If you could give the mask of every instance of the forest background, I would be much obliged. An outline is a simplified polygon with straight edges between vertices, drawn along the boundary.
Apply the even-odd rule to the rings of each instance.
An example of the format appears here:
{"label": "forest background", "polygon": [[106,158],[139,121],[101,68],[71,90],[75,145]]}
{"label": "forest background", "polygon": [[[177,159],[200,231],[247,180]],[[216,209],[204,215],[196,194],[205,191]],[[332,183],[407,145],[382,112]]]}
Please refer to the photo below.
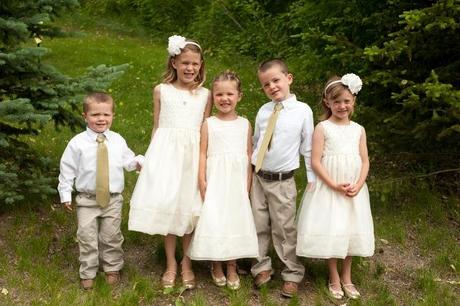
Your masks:
{"label": "forest background", "polygon": [[[165,45],[168,36],[178,34],[198,40],[205,50],[209,79],[222,70],[229,68],[241,73],[245,98],[238,111],[253,122],[257,109],[266,101],[255,76],[257,62],[272,57],[282,57],[287,61],[295,79],[292,91],[313,108],[316,118],[320,115],[319,99],[323,85],[329,76],[354,72],[365,81],[353,119],[366,127],[372,168],[368,181],[371,193],[377,240],[377,255],[371,260],[358,260],[354,269],[363,275],[356,280],[369,293],[363,304],[451,304],[459,298],[460,229],[460,91],[459,26],[460,4],[456,1],[270,1],[266,0],[216,1],[119,0],[43,1],[3,1],[0,5],[0,218],[2,222],[0,246],[6,250],[0,256],[0,287],[5,290],[0,298],[8,302],[85,303],[114,298],[117,303],[209,303],[216,298],[226,304],[289,303],[278,298],[275,286],[260,293],[251,289],[250,280],[246,280],[247,290],[237,294],[212,288],[187,295],[179,289],[164,295],[156,285],[149,289],[148,283],[157,281],[162,265],[162,247],[160,239],[127,232],[124,219],[127,254],[135,263],[128,264],[126,285],[114,293],[101,283],[95,292],[82,298],[72,286],[76,279],[78,249],[73,240],[75,228],[73,218],[60,211],[55,189],[59,158],[67,142],[82,126],[80,115],[82,94],[90,90],[105,89],[112,92],[117,102],[117,117],[113,128],[125,136],[135,151],[144,153],[149,142],[151,126],[151,85],[160,82],[166,58]],[[306,288],[293,303],[332,303],[324,292],[325,270],[321,262],[307,262]],[[136,179],[135,174],[128,174],[125,196],[128,200]],[[305,185],[304,174],[300,171],[296,175],[300,199]],[[51,275],[67,285],[60,289],[47,278]],[[41,271],[36,265],[52,268]],[[138,257],[145,262],[137,267]],[[203,270],[203,279],[210,278]]]}

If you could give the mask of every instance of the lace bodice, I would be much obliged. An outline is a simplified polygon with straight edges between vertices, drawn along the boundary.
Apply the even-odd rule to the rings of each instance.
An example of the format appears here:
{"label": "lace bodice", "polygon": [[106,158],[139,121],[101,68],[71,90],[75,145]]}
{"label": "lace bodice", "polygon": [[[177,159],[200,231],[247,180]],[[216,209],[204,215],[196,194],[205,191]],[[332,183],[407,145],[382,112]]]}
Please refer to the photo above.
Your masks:
{"label": "lace bodice", "polygon": [[211,156],[219,154],[236,154],[247,155],[247,142],[248,128],[249,124],[248,120],[242,117],[238,117],[236,120],[226,121],[221,120],[213,116],[207,119],[208,127],[208,156]]}
{"label": "lace bodice", "polygon": [[325,139],[323,153],[323,157],[327,156],[340,155],[359,155],[359,144],[362,131],[362,127],[358,124],[352,121],[351,121],[349,125],[340,125],[333,123],[328,120],[320,122],[324,129],[324,135]]}
{"label": "lace bodice", "polygon": [[160,89],[160,105],[159,128],[183,128],[199,130],[201,126],[209,92],[206,88],[202,87],[192,92],[175,88],[172,84],[168,84],[162,83]]}

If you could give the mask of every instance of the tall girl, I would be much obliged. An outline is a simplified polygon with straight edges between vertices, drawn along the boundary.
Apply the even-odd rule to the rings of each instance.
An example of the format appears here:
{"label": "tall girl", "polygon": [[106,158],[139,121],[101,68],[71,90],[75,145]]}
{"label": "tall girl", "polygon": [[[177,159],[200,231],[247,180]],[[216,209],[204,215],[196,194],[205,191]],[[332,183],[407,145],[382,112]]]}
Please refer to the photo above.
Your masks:
{"label": "tall girl", "polygon": [[[234,72],[226,71],[215,78],[212,84],[212,93],[214,104],[217,110],[216,115],[206,119],[201,130],[199,181],[201,195],[204,200],[203,206],[190,249],[190,257],[195,260],[213,260],[211,273],[214,283],[218,286],[228,286],[231,290],[240,288],[240,282],[236,269],[236,258],[255,258],[258,254],[258,248],[257,235],[248,195],[252,177],[250,160],[252,151],[252,134],[250,124],[248,120],[237,115],[235,109],[242,96],[240,79]],[[227,276],[223,273],[222,262],[226,260]]]}
{"label": "tall girl", "polygon": [[[369,169],[369,162],[366,141],[366,134],[364,128],[350,119],[353,112],[357,93],[361,90],[362,83],[360,78],[353,74],[346,74],[341,78],[335,77],[328,81],[323,92],[322,105],[325,112],[322,120],[316,127],[313,135],[312,158],[312,167],[319,179],[314,186],[306,191],[298,218],[298,232],[296,252],[298,256],[328,259],[329,277],[328,291],[335,298],[340,299],[346,294],[349,298],[356,299],[361,295],[351,281],[352,256],[360,256],[365,257],[373,255],[374,245],[373,223],[370,207],[368,190],[365,182]],[[339,274],[337,267],[337,259],[343,259],[341,273]]]}
{"label": "tall girl", "polygon": [[205,65],[201,48],[198,43],[177,35],[169,37],[167,69],[162,83],[153,88],[153,124],[152,139],[146,154],[146,160],[138,179],[131,200],[128,229],[149,234],[160,234],[165,236],[166,268],[161,280],[163,287],[174,287],[178,268],[175,257],[176,241],[177,236],[183,237],[182,244],[184,257],[181,262],[181,273],[183,285],[188,289],[194,288],[196,284],[190,258],[185,255],[189,245],[201,204],[198,182],[200,128],[204,118],[209,116],[212,105],[208,89],[202,87],[205,77]]}

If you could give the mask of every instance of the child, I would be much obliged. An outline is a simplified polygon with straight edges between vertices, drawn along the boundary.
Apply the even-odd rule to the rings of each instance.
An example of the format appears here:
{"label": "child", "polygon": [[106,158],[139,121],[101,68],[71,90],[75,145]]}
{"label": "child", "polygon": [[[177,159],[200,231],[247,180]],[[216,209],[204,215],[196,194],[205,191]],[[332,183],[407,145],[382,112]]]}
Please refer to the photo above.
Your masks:
{"label": "child", "polygon": [[[211,272],[212,279],[217,286],[227,285],[230,289],[237,290],[240,286],[240,281],[236,269],[236,258],[257,258],[258,252],[257,237],[248,195],[251,182],[252,171],[250,161],[252,146],[252,133],[249,121],[237,115],[235,109],[242,96],[240,79],[234,72],[226,71],[215,78],[212,85],[212,93],[214,104],[217,109],[216,115],[205,120],[201,130],[199,181],[200,192],[204,202],[199,221],[190,248],[190,257],[195,260],[213,260]],[[223,274],[222,261],[227,261],[227,277]]]}
{"label": "child", "polygon": [[77,236],[80,252],[80,271],[81,285],[85,290],[93,287],[100,259],[108,284],[117,284],[121,278],[119,272],[123,266],[123,252],[122,248],[123,236],[120,229],[122,204],[123,198],[121,194],[124,188],[124,177],[123,168],[129,171],[139,169],[143,159],[142,155],[135,157],[133,152],[129,148],[121,135],[109,130],[113,120],[114,103],[112,97],[102,92],[94,92],[85,97],[83,107],[83,115],[87,124],[87,129],[71,139],[66,148],[61,159],[58,189],[61,201],[68,211],[72,211],[71,191],[75,180],[75,187],[78,193],[75,200],[76,205],[78,225]]}
{"label": "child", "polygon": [[297,293],[298,283],[302,280],[304,273],[304,267],[299,262],[295,253],[296,237],[296,230],[294,221],[296,212],[296,185],[293,177],[295,169],[299,168],[299,153],[304,156],[307,172],[308,182],[312,182],[315,178],[310,168],[311,138],[313,131],[313,118],[311,109],[307,104],[297,101],[296,96],[290,93],[290,86],[294,78],[288,71],[287,65],[280,59],[274,59],[263,62],[259,67],[258,76],[264,92],[272,101],[265,104],[261,107],[256,117],[254,136],[254,151],[252,155],[252,162],[255,166],[255,172],[252,183],[251,198],[252,208],[258,236],[259,250],[258,261],[251,270],[258,288],[270,280],[272,272],[271,259],[267,254],[271,237],[278,256],[285,266],[281,274],[284,281],[282,288],[282,296],[291,297]]}
{"label": "child", "polygon": [[162,83],[156,86],[153,91],[153,104],[154,108],[152,140],[146,154],[146,162],[140,174],[132,196],[129,220],[129,229],[150,234],[160,234],[165,236],[166,268],[161,280],[163,288],[169,288],[174,286],[177,272],[177,263],[175,258],[176,236],[181,236],[184,256],[181,262],[183,284],[188,289],[194,288],[196,284],[190,258],[186,254],[201,206],[201,201],[198,185],[199,152],[200,128],[204,118],[209,116],[212,104],[209,95],[208,89],[202,87],[205,77],[205,67],[201,46],[197,43],[180,36],[171,36],[169,40],[168,49],[169,55],[166,72]]}
{"label": "child", "polygon": [[[374,251],[374,244],[373,225],[370,207],[368,190],[365,182],[369,168],[369,164],[365,131],[363,127],[350,120],[354,107],[356,95],[361,88],[362,83],[359,77],[353,74],[348,74],[340,78],[335,77],[328,81],[322,96],[322,105],[325,111],[324,120],[316,126],[313,137],[312,162],[312,167],[319,179],[315,186],[306,192],[299,215],[298,224],[298,239],[296,253],[300,256],[328,259],[329,275],[329,292],[335,299],[341,299],[345,293],[349,298],[356,299],[361,295],[356,289],[351,280],[351,272],[352,256],[371,256]],[[337,258],[344,259],[340,278],[337,268]]]}

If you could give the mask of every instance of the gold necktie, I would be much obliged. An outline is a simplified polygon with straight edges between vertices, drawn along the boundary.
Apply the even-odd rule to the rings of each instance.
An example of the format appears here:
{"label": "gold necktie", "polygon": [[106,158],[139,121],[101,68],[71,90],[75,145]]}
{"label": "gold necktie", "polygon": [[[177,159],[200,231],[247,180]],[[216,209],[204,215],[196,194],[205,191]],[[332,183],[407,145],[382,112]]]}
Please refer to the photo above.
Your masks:
{"label": "gold necktie", "polygon": [[260,147],[258,152],[256,161],[255,170],[256,173],[261,169],[263,162],[265,154],[269,146],[271,140],[278,116],[280,111],[283,107],[281,103],[277,102],[275,105],[274,110],[270,117],[268,121],[267,127]]}
{"label": "gold necktie", "polygon": [[96,181],[96,201],[100,207],[104,208],[108,206],[110,198],[109,185],[109,171],[108,152],[106,144],[104,143],[105,139],[105,135],[99,133],[96,140],[98,142],[97,155]]}

